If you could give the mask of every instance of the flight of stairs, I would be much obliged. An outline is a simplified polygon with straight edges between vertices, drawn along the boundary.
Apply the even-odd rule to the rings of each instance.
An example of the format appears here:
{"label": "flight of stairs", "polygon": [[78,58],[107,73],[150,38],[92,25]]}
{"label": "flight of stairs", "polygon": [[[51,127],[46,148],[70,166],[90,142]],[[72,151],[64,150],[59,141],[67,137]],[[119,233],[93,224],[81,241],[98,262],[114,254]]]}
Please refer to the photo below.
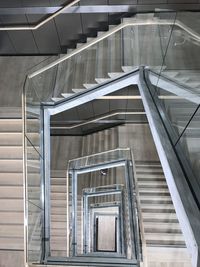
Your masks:
{"label": "flight of stairs", "polygon": [[145,237],[147,246],[164,246],[185,247],[185,243],[178,221],[172,201],[167,185],[163,171],[160,162],[136,162],[136,172],[138,183],[140,202],[142,213],[144,229]]}
{"label": "flight of stairs", "polygon": [[66,172],[64,171],[52,170],[51,173],[51,194],[50,192],[51,213],[50,218],[51,216],[51,225],[50,232],[51,240],[50,238],[51,255],[54,256],[66,256],[67,246],[67,202],[66,195],[67,197],[66,191],[67,193],[66,180]]}
{"label": "flight of stairs", "polygon": [[[133,31],[132,27],[128,27],[111,35],[107,38],[102,40],[96,44],[62,62],[58,66],[58,70],[55,85],[54,94],[52,98],[48,100],[56,103],[64,100],[74,94],[83,92],[94,87],[112,80],[132,71],[143,65],[153,66],[154,70],[160,70],[162,62],[161,61],[162,56],[161,53],[160,41],[158,37],[158,30],[156,26],[144,27],[139,28],[135,26]],[[136,18],[145,20],[154,18],[153,14],[138,14],[133,18],[124,18],[121,22],[133,22]],[[98,38],[105,33],[106,32],[98,32]],[[149,43],[150,51],[145,47],[146,43]],[[110,25],[109,30],[113,29],[116,25]],[[91,41],[94,38],[87,38],[87,43]],[[80,48],[83,44],[79,43],[76,48]],[[151,38],[149,38],[149,29],[151,33]],[[72,52],[74,50],[70,49],[68,53]]]}
{"label": "flight of stairs", "polygon": [[[23,227],[24,223],[23,202],[23,160],[22,137],[22,119],[8,119],[0,119],[0,251],[8,251],[8,253],[12,251],[17,251],[22,252],[24,249],[24,231]],[[16,253],[15,258],[16,262],[20,261]],[[0,265],[2,263],[0,259]],[[3,254],[2,257],[2,262],[3,260]]]}
{"label": "flight of stairs", "polygon": [[145,250],[146,263],[148,267],[159,266],[157,267],[165,266],[170,267],[172,266],[177,267],[181,266],[186,267],[191,267],[191,259],[187,251],[184,239],[176,214],[166,181],[160,162],[154,162],[140,161],[136,163],[136,174],[138,183],[139,195],[139,200],[141,211],[141,215],[144,234]]}

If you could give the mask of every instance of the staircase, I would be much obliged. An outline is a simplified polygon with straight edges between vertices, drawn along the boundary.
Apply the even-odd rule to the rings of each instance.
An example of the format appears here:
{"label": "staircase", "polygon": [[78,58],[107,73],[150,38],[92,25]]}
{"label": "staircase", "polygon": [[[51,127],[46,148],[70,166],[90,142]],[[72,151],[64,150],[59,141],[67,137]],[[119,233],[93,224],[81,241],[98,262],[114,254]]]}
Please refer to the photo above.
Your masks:
{"label": "staircase", "polygon": [[146,247],[147,266],[180,266],[191,267],[191,260],[187,252],[187,251],[184,239],[176,214],[161,165],[160,162],[146,162],[142,161],[140,162],[136,162],[136,172],[138,184],[140,206],[142,214],[142,222],[144,230],[144,235]]}
{"label": "staircase", "polygon": [[[22,137],[22,119],[8,119],[0,119],[0,187],[0,251],[5,250],[11,253],[15,251],[24,251],[24,232],[23,227],[24,223],[23,190],[23,160]],[[17,256],[15,256],[17,261]],[[3,258],[3,254],[1,257]]]}
{"label": "staircase", "polygon": [[140,200],[141,207],[144,227],[145,238],[147,246],[160,246],[185,247],[185,243],[183,237],[174,208],[167,185],[162,168],[159,162],[141,162],[136,164],[136,171],[138,183]]}
{"label": "staircase", "polygon": [[51,225],[50,232],[51,240],[50,238],[51,255],[54,256],[66,256],[67,246],[67,220],[66,222],[67,214],[67,201],[66,196],[67,198],[66,189],[67,191],[66,182],[66,172],[64,171],[52,170],[51,173],[51,192],[50,196],[51,202]]}
{"label": "staircase", "polygon": [[[96,44],[91,46],[87,49],[59,64],[55,86],[54,95],[49,101],[52,101],[56,103],[65,99],[73,95],[74,94],[83,92],[94,87],[112,80],[136,69],[141,65],[139,61],[139,55],[135,53],[127,54],[126,51],[134,51],[139,48],[140,45],[146,41],[144,28],[141,32],[137,29],[133,32],[132,27],[128,27],[123,30],[116,32],[107,38],[102,40]],[[142,61],[143,65],[145,61],[149,66],[154,64],[154,69],[160,69],[160,60],[151,61],[153,57],[148,57],[148,51],[143,54]],[[134,20],[131,18],[124,18],[122,22],[130,22]],[[153,19],[153,14],[145,15],[145,18]],[[154,54],[159,51],[158,47],[150,46],[155,48]],[[108,30],[112,30],[116,25],[110,25]],[[98,32],[97,37],[99,37],[106,32]],[[87,43],[94,39],[92,38],[87,38]],[[155,27],[152,34],[156,35],[156,29]],[[142,15],[138,15],[134,18],[142,18]],[[82,46],[81,42],[76,48]],[[70,49],[68,53],[72,52],[74,50]],[[139,39],[137,38],[139,33]]]}
{"label": "staircase", "polygon": [[[1,206],[0,211],[0,250],[16,250],[23,251],[24,247],[23,232],[23,203],[22,154],[22,135],[21,130],[22,124],[22,120],[14,119],[0,119],[0,149],[1,153],[0,166],[0,202]],[[84,52],[59,65],[57,78],[54,93],[52,100],[56,103],[65,99],[74,94],[79,93],[103,83],[107,82],[135,69],[139,63],[137,58],[125,58],[123,63],[120,58],[116,60],[117,51],[121,48],[121,42],[120,31],[112,36]],[[141,208],[145,237],[147,248],[160,248],[185,249],[185,243],[179,225],[161,166],[159,162],[136,162],[136,171],[138,182]],[[62,170],[51,170],[51,245],[52,256],[66,256],[67,243],[66,188],[66,173]],[[82,148],[82,156],[96,153],[112,149],[118,147],[117,137],[118,133],[117,128],[113,128],[108,130],[102,131],[89,135],[83,137]],[[165,70],[165,75],[184,85],[191,87],[195,92],[199,92],[198,73],[191,72],[186,79],[186,73],[179,71],[169,71]],[[92,185],[101,186],[102,183],[95,174],[91,176]],[[78,205],[79,215],[81,212],[81,200],[79,199]],[[110,174],[110,182],[114,181],[115,173]],[[126,43],[126,47],[136,47],[136,44]],[[105,54],[105,46],[109,48]],[[125,31],[125,35],[131,34]]]}

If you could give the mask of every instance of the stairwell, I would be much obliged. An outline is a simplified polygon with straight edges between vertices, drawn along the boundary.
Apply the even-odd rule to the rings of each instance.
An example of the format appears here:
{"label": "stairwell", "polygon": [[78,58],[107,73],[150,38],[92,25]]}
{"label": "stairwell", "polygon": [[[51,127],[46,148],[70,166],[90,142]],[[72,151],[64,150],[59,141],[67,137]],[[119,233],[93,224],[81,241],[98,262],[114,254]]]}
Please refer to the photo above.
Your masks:
{"label": "stairwell", "polygon": [[[150,260],[148,266],[162,266],[163,263],[167,266],[190,266],[189,260],[185,248],[185,243],[177,219],[173,205],[167,186],[160,162],[136,161],[136,171],[138,183],[140,200],[146,245]],[[1,159],[0,160],[0,197],[1,211],[0,222],[1,226],[0,235],[0,250],[23,252],[24,247],[23,234],[23,202],[22,151],[22,136],[21,129],[23,120],[1,119],[0,142]],[[76,75],[84,71],[89,74],[89,62],[88,69],[84,67],[82,63],[88,55],[88,52],[80,58],[72,59],[66,70],[64,65],[59,65],[64,68],[57,71],[61,77],[62,70],[66,72],[63,82],[63,86],[59,87],[61,80],[56,86],[54,102],[59,101],[74,93],[81,92],[96,85],[104,82],[111,78],[119,76],[123,74],[122,70],[128,72],[135,68],[132,59],[129,65],[121,67],[123,63],[119,60],[114,67],[110,68],[108,60],[99,61],[101,68],[95,73],[84,81],[77,78]],[[66,255],[66,224],[67,220],[66,211],[66,173],[61,169],[52,169],[51,182],[51,243],[52,255],[61,256]],[[89,135],[83,138],[82,149],[82,156],[100,152],[118,147],[118,131],[115,127],[108,130]],[[106,44],[102,42],[99,46],[97,55],[95,48],[92,52],[96,59],[102,58],[104,46],[109,45],[111,48],[114,40],[116,48],[119,44],[120,38],[110,39],[110,43]],[[165,261],[160,261],[156,258],[155,253],[163,253]],[[71,74],[72,84],[66,88],[65,82]],[[173,262],[176,257],[177,251],[180,251],[180,257],[178,263]],[[189,78],[189,85],[195,89],[199,86],[195,81],[192,85]],[[116,57],[116,49],[111,56],[111,59]],[[176,73],[173,78],[180,78],[180,73]],[[172,262],[167,262],[167,254]],[[76,72],[72,73],[72,68],[76,68]]]}
{"label": "stairwell", "polygon": [[140,205],[142,213],[142,219],[144,230],[144,234],[146,246],[147,258],[148,266],[178,266],[191,267],[191,260],[186,248],[184,239],[176,214],[163,171],[160,162],[136,162],[136,172],[139,190]]}
{"label": "stairwell", "polygon": [[[140,162],[136,161],[136,172],[138,181],[140,200],[144,229],[146,244],[150,254],[155,256],[155,249],[159,254],[165,250],[170,255],[169,251],[173,251],[173,255],[178,251],[182,258],[183,266],[190,266],[189,259],[185,250],[185,245],[172,202],[163,173],[162,168],[159,162]],[[3,119],[0,120],[1,130],[0,134],[1,168],[0,179],[1,201],[1,209],[0,224],[1,222],[0,250],[20,252],[22,259],[23,251],[23,191],[22,162],[22,145],[21,120]],[[65,255],[66,251],[66,242],[60,241],[66,233],[66,176],[64,171],[52,171],[51,185],[51,203],[52,207],[51,220],[51,229],[52,239],[51,246],[53,254],[58,255]],[[116,127],[111,129],[103,131],[84,137],[82,148],[82,155],[85,155],[116,148],[118,145],[118,132]],[[19,252],[15,259],[19,259]]]}

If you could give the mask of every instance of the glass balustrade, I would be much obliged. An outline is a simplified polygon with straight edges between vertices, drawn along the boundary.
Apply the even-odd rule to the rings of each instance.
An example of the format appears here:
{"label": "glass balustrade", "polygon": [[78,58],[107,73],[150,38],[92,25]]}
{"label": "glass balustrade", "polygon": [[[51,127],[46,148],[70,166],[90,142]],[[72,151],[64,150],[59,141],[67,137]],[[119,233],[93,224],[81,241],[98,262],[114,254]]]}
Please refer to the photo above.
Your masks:
{"label": "glass balustrade", "polygon": [[[24,160],[26,215],[26,262],[40,262],[44,259],[45,247],[48,240],[43,237],[51,230],[44,223],[45,210],[48,203],[45,204],[44,192],[45,188],[44,169],[45,151],[44,145],[43,106],[55,105],[57,101],[73,97],[105,82],[110,78],[115,79],[126,72],[130,72],[141,66],[147,66],[152,74],[154,87],[151,92],[155,102],[162,109],[161,116],[166,113],[168,124],[165,125],[178,156],[183,152],[198,184],[199,182],[200,165],[198,160],[200,151],[199,132],[200,123],[199,112],[200,58],[199,33],[199,13],[185,12],[158,12],[154,14],[139,14],[133,18],[125,19],[123,27],[115,26],[111,29],[110,35],[106,33],[100,33],[96,42],[92,40],[67,54],[49,58],[41,64],[35,67],[34,72],[27,77],[23,95],[24,137]],[[64,240],[68,242],[67,256],[95,254],[107,251],[123,256],[127,259],[136,259],[137,249],[133,243],[136,239],[128,222],[132,215],[129,208],[128,195],[129,186],[125,177],[125,172],[118,168],[122,180],[118,181],[116,176],[111,175],[108,183],[104,177],[116,172],[117,167],[94,170],[88,177],[88,183],[81,185],[76,191],[71,191],[73,179],[69,171],[69,178],[68,190],[69,194],[68,205],[68,235]],[[69,163],[69,170],[78,170],[107,164],[111,162],[125,160],[131,162],[128,151],[119,149],[108,153],[80,158]],[[103,225],[109,220],[115,230],[111,235],[111,241],[108,247],[102,247],[102,233]],[[83,222],[94,223],[93,232],[83,226]],[[80,232],[81,238],[77,244],[75,228]],[[74,217],[75,211],[80,212],[81,221]],[[86,174],[79,174],[77,179],[81,181]],[[120,188],[119,194],[115,194],[116,188]],[[93,181],[100,181],[103,183],[97,184]],[[137,222],[133,220],[133,224],[137,227]],[[180,161],[184,159],[180,156]]]}
{"label": "glass balustrade", "polygon": [[[153,85],[151,93],[157,106],[163,121],[182,166],[187,176],[188,182],[190,185],[199,202],[200,202],[199,195],[200,175],[199,177],[200,169],[199,161],[200,149],[200,141],[199,137],[200,119],[199,115],[200,97],[200,35],[200,31],[198,25],[199,17],[199,13],[187,12],[178,12],[175,17],[174,24],[169,37],[169,31],[165,28],[162,27],[160,33],[162,51],[164,51],[163,56],[162,68],[158,71],[152,70],[150,67],[149,80]],[[158,15],[161,18],[165,17],[166,15],[162,13]],[[179,25],[185,25],[185,30],[179,27]],[[191,34],[188,33],[189,30]]]}

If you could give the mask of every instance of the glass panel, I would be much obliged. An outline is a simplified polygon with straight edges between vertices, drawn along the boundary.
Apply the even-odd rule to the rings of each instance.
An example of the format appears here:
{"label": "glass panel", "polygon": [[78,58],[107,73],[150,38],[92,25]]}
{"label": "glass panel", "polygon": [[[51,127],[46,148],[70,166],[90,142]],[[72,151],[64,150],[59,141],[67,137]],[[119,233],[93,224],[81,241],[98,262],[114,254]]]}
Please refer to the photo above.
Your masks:
{"label": "glass panel", "polygon": [[[197,104],[187,100],[188,97],[189,100],[189,96],[187,97],[187,92],[180,93],[180,95],[174,94],[168,91],[164,90],[160,88],[157,88],[157,96],[158,98],[165,115],[167,114],[170,121],[171,125],[177,134],[176,140],[175,138],[174,141],[175,144],[177,140],[180,135],[181,135],[189,121],[196,109],[198,105]],[[160,80],[158,84],[158,85],[162,86],[162,82]]]}
{"label": "glass panel", "polygon": [[69,169],[78,169],[83,167],[106,163],[109,162],[113,161],[118,160],[130,159],[131,157],[130,153],[130,149],[117,149],[113,150],[107,151],[100,153],[91,155],[83,157],[82,157],[79,159],[77,159],[69,161]]}
{"label": "glass panel", "polygon": [[42,125],[42,119],[41,106],[40,99],[36,93],[35,89],[33,85],[32,81],[27,81],[26,87],[25,110],[25,134],[28,139],[38,152],[42,154],[42,149],[41,151],[42,146],[41,142],[42,136],[41,137],[42,131],[41,129]]}
{"label": "glass panel", "polygon": [[32,87],[35,89],[35,93],[40,101],[41,102],[48,102],[53,96],[56,80],[58,65],[55,66],[31,78],[32,83]]}
{"label": "glass panel", "polygon": [[[127,19],[128,22],[133,23],[145,23],[151,21],[153,22],[146,25],[129,26],[116,32],[95,44],[68,58],[71,51],[61,63],[31,78],[36,93],[39,99],[44,102],[52,101],[51,97],[63,98],[62,93],[65,93],[65,98],[66,98],[73,94],[89,88],[95,84],[105,82],[105,79],[117,77],[123,70],[128,71],[142,65],[149,66],[159,72],[163,64],[163,58],[170,36],[171,26],[167,25],[155,25],[155,21],[162,23],[162,18],[156,18],[156,14],[139,14],[132,19]],[[175,17],[175,13],[170,13],[170,15],[165,13],[165,19],[169,19],[172,25]],[[98,36],[102,35],[101,31]],[[78,91],[73,89],[80,89]]]}
{"label": "glass panel", "polygon": [[[200,32],[198,25],[199,12],[178,12],[174,21],[174,25],[168,26],[170,33],[170,37],[169,35],[164,27],[160,25],[160,33],[162,49],[164,51],[162,68],[160,72],[149,72],[149,77],[154,89],[151,93],[153,95],[154,99],[167,130],[172,142],[175,146],[177,154],[187,176],[189,182],[193,186],[193,190],[198,198],[198,186],[192,176],[192,171],[198,182],[199,182],[199,145],[199,127],[200,123],[198,117],[199,111],[196,113],[198,107],[200,102],[200,60],[199,56],[200,52],[200,40],[199,36]],[[165,18],[166,14],[158,14],[161,19]],[[166,34],[168,36],[165,41]]]}
{"label": "glass panel", "polygon": [[[170,37],[169,41],[167,45],[163,45],[165,52],[162,70],[160,74],[165,77],[166,77],[171,81],[188,89],[189,91],[199,95],[200,83],[200,59],[198,55],[200,54],[200,44],[198,35],[200,32],[198,25],[199,12],[178,12],[176,16],[175,24],[172,30]],[[161,40],[165,40],[162,37]]]}
{"label": "glass panel", "polygon": [[43,229],[42,225],[43,225],[42,221],[43,217],[43,210],[41,209],[37,206],[33,204],[28,201],[27,203],[28,209],[28,252],[27,250],[28,258],[28,262],[32,262],[37,263],[41,262],[43,250],[42,251],[43,241],[42,243],[43,237],[42,239],[43,233]]}
{"label": "glass panel", "polygon": [[43,189],[42,184],[42,166],[43,160],[40,155],[35,149],[30,142],[26,139],[26,162],[27,174],[26,178],[27,182],[27,200],[39,207],[41,208],[43,207],[42,198]]}
{"label": "glass panel", "polygon": [[199,184],[200,184],[200,107],[185,130],[177,145],[181,146],[183,150],[183,152],[187,159]]}

